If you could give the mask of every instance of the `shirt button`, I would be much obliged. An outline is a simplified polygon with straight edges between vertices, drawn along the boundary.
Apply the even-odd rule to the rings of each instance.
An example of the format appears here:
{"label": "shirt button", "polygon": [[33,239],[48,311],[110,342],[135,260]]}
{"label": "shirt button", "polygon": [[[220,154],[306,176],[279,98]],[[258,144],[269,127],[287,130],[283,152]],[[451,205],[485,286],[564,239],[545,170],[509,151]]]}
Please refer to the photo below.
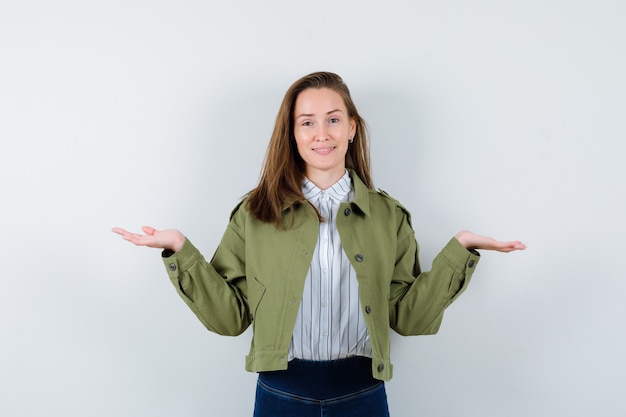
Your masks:
{"label": "shirt button", "polygon": [[352,212],[350,208],[346,208],[344,211],[344,215],[347,216],[349,216],[351,213]]}
{"label": "shirt button", "polygon": [[176,265],[174,263],[170,263],[169,265],[169,269],[172,271],[175,271],[176,269]]}
{"label": "shirt button", "polygon": [[382,364],[379,364],[377,368],[378,372],[382,372],[384,369],[384,364],[380,363]]}
{"label": "shirt button", "polygon": [[474,260],[470,260],[468,264],[468,266],[469,268],[473,268],[474,264],[475,266],[475,262]]}
{"label": "shirt button", "polygon": [[365,305],[365,312],[368,314],[370,314],[372,309],[371,308],[368,304],[366,307]]}
{"label": "shirt button", "polygon": [[354,256],[356,257],[355,258],[357,262],[362,262],[364,258],[362,254],[358,254]]}

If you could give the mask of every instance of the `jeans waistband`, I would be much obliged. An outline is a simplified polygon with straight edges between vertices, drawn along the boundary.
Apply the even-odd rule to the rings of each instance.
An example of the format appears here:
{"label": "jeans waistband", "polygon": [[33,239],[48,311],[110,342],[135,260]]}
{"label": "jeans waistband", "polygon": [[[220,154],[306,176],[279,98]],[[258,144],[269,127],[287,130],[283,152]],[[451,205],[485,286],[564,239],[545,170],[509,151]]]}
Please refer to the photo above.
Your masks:
{"label": "jeans waistband", "polygon": [[288,370],[264,372],[259,373],[259,381],[272,388],[296,395],[323,400],[351,394],[381,383],[381,381],[374,379],[372,375],[370,358],[357,356],[343,359],[327,361],[317,361],[294,359],[288,363]]}

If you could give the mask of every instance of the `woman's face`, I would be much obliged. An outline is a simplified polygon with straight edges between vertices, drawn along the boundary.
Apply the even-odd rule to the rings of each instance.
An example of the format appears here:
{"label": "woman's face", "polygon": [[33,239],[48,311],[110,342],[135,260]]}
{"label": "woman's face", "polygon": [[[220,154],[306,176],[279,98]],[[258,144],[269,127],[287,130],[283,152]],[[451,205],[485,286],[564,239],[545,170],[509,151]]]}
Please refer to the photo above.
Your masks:
{"label": "woman's face", "polygon": [[310,88],[301,92],[296,100],[294,112],[294,133],[298,151],[306,165],[306,176],[315,183],[316,178],[339,180],[345,171],[345,157],[349,144],[349,140],[354,136],[356,129],[356,122],[349,117],[347,109],[341,96],[336,92],[327,88],[316,89]]}

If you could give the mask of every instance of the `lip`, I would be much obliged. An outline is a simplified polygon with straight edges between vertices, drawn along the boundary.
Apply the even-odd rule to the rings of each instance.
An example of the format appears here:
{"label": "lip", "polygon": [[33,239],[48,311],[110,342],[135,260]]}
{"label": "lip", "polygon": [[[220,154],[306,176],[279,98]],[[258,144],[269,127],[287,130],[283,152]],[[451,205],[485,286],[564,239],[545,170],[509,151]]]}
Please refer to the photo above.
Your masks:
{"label": "lip", "polygon": [[317,154],[324,155],[331,153],[335,148],[336,150],[336,146],[327,146],[325,147],[313,148],[313,151],[317,153]]}

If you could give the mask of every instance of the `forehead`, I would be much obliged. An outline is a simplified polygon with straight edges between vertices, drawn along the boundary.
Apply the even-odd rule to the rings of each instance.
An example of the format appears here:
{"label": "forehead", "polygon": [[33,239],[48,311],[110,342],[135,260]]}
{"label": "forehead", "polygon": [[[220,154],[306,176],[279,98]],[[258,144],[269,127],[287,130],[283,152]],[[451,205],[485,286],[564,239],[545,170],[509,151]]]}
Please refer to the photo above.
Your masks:
{"label": "forehead", "polygon": [[321,89],[308,88],[299,94],[296,100],[294,111],[296,117],[301,114],[324,114],[330,111],[338,110],[346,112],[346,107],[343,99],[340,94],[333,90],[328,88],[319,88]]}

